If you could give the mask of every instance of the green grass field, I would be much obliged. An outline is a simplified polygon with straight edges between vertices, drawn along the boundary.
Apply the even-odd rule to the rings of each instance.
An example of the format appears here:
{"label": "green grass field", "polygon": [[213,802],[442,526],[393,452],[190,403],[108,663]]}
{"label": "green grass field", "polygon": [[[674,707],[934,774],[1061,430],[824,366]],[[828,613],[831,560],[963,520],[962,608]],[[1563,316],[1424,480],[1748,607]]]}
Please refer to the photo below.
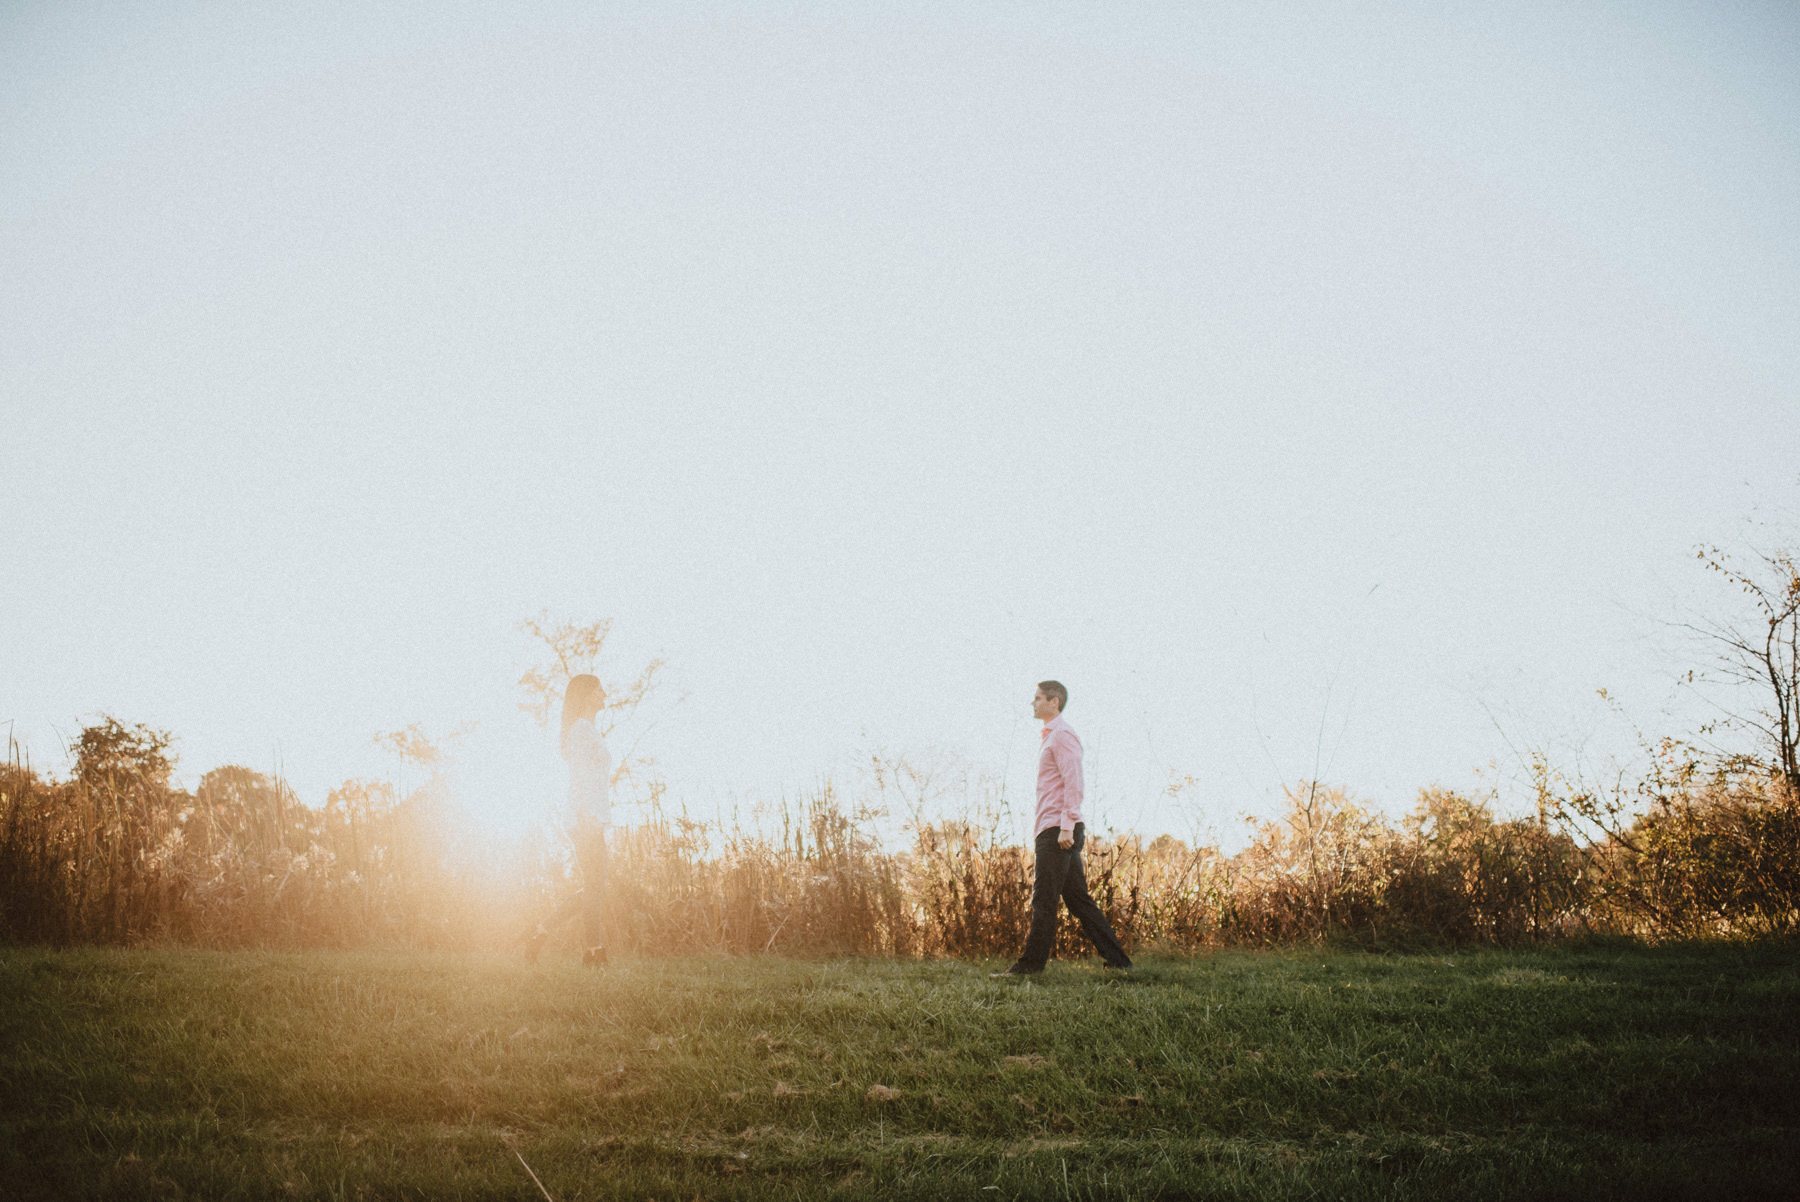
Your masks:
{"label": "green grass field", "polygon": [[1544,951],[1401,955],[1318,952],[1237,953],[1147,961],[1123,979],[1074,962],[1027,982],[989,981],[990,964],[718,958],[623,961],[600,973],[563,960],[536,967],[492,957],[387,953],[221,953],[169,950],[0,950],[0,1194],[16,1197],[542,1197],[526,1163],[554,1198],[818,1197],[1421,1197],[1800,1197],[1800,949],[1764,946],[1598,947]]}

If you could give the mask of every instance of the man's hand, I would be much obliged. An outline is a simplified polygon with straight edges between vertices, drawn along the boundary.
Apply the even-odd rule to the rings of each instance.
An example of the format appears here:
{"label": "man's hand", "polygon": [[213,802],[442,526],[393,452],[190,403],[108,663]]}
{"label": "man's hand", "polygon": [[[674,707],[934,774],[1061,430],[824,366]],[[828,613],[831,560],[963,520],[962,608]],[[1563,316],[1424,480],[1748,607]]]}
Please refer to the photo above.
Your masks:
{"label": "man's hand", "polygon": [[1073,838],[1072,834],[1064,834],[1059,837],[1058,846],[1063,850],[1068,850],[1072,848],[1073,844]]}

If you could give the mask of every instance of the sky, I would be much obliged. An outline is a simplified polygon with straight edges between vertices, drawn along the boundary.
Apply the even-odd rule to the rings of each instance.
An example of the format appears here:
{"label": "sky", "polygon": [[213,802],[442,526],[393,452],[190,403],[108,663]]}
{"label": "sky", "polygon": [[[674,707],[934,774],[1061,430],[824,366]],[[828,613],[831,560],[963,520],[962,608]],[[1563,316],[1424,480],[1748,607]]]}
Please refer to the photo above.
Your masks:
{"label": "sky", "polygon": [[1574,5],[1078,4],[6,4],[0,27],[0,721],[37,768],[64,773],[68,741],[101,714],[174,732],[183,782],[228,762],[281,773],[313,803],[344,779],[399,772],[372,737],[414,723],[437,735],[471,722],[457,771],[477,811],[541,814],[561,785],[549,739],[518,711],[528,616],[613,621],[603,677],[664,657],[666,686],[629,730],[685,805],[739,807],[854,778],[874,753],[965,767],[1029,798],[1037,740],[1028,705],[1037,680],[1062,679],[1088,756],[1091,825],[1188,834],[1269,810],[1284,784],[1318,776],[1396,814],[1427,784],[1516,794],[1524,755],[1629,755],[1630,735],[1686,721],[1676,680],[1700,652],[1669,623],[1733,605],[1694,560],[1697,545],[1793,545],[1800,467],[1800,7],[1639,2]]}

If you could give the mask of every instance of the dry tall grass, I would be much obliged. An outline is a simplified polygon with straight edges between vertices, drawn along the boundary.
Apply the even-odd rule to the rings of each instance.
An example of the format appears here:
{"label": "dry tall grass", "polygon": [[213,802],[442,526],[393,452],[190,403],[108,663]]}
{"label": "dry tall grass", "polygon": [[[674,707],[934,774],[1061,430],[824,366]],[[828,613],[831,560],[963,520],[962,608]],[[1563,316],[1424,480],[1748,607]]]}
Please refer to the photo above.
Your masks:
{"label": "dry tall grass", "polygon": [[[271,777],[236,765],[209,771],[192,793],[172,787],[168,735],[108,719],[82,732],[70,780],[47,779],[14,762],[0,768],[0,939],[55,944],[157,940],[203,945],[502,947],[574,885],[568,852],[548,829],[499,845],[458,820],[453,802],[435,782],[399,799],[385,782],[349,781],[314,808]],[[1780,789],[1745,777],[1694,784],[1610,836],[1584,841],[1550,798],[1537,819],[1502,822],[1483,803],[1442,790],[1424,790],[1412,815],[1397,825],[1338,790],[1307,784],[1290,791],[1286,811],[1234,856],[1172,838],[1092,837],[1085,857],[1091,890],[1128,946],[1185,949],[1344,940],[1382,947],[1422,942],[1516,944],[1586,930],[1658,935],[1760,935],[1800,926],[1800,815]],[[788,803],[763,830],[694,821],[653,789],[645,822],[617,833],[607,894],[608,943],[631,952],[830,952],[913,956],[1010,955],[1024,941],[1031,860],[991,782],[964,789],[950,819],[913,812],[904,849],[884,849],[875,822],[895,797],[880,778],[871,795],[846,799],[830,781]],[[1072,921],[1058,942],[1062,954],[1086,953]]]}

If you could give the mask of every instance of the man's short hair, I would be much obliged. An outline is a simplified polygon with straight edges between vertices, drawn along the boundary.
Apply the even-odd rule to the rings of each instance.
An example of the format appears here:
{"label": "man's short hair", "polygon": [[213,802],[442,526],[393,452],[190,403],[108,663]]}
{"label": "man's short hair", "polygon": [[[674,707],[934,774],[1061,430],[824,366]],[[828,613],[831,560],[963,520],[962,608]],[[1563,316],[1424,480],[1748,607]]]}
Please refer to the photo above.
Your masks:
{"label": "man's short hair", "polygon": [[1056,698],[1059,714],[1067,709],[1068,693],[1066,687],[1060,682],[1053,680],[1039,681],[1037,688],[1048,698]]}

